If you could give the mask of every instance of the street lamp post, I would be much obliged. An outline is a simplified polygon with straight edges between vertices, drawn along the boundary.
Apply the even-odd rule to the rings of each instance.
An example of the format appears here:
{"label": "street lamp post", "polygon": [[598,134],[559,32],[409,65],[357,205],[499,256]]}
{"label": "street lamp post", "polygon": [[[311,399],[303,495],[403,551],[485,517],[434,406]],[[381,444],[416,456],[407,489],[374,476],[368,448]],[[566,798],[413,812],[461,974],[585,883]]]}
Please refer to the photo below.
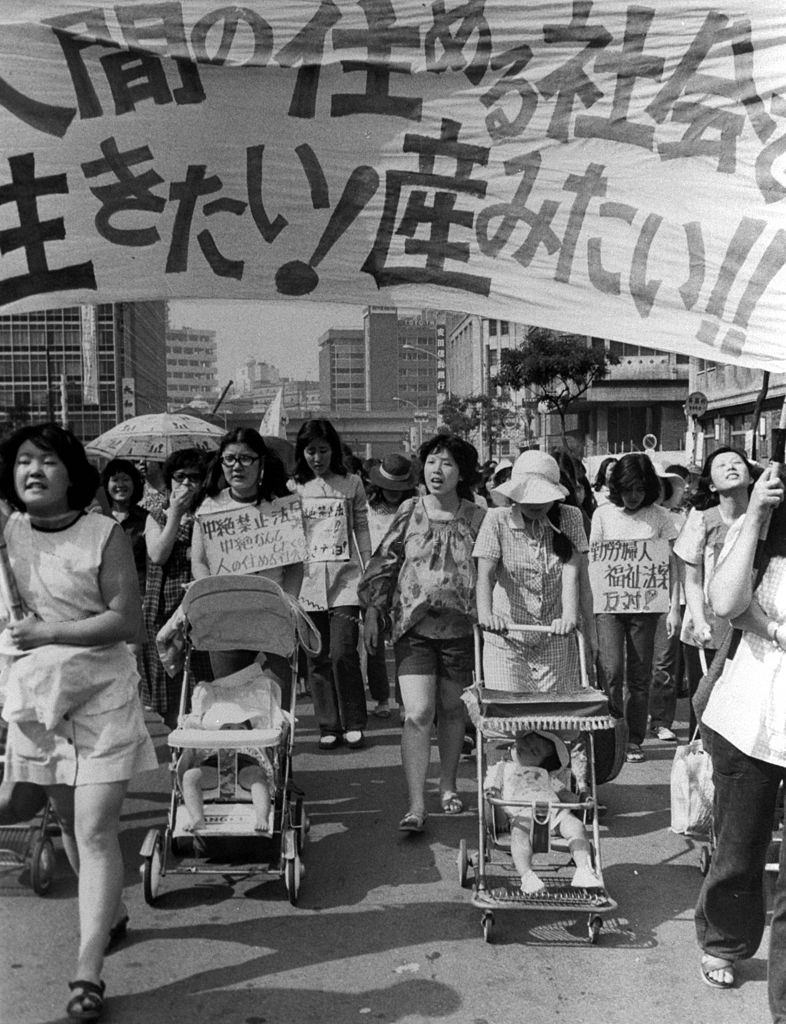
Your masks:
{"label": "street lamp post", "polygon": [[[416,413],[420,413],[420,409],[417,404],[409,400],[401,398],[397,396],[393,396],[392,401],[400,404],[404,404],[410,406],[416,410]],[[419,446],[421,446],[423,442],[423,423],[418,415],[414,418],[418,425],[418,432]]]}

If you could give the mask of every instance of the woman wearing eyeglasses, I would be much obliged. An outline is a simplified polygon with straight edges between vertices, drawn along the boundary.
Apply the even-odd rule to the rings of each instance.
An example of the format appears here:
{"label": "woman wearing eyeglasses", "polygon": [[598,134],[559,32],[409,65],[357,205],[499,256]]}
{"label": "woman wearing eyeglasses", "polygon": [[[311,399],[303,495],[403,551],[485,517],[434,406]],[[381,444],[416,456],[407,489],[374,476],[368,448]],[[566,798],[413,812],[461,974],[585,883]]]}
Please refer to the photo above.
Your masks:
{"label": "woman wearing eyeglasses", "polygon": [[[197,525],[201,517],[218,512],[232,511],[252,505],[264,512],[273,513],[275,499],[290,497],[286,470],[278,455],[268,448],[258,432],[251,428],[237,428],[224,435],[209,470],[205,494],[195,513]],[[259,571],[255,574],[271,579],[294,597],[298,597],[303,575],[303,566],[300,562]],[[245,667],[256,659],[259,652],[240,650],[227,652],[211,652],[210,659],[215,676],[226,675]],[[201,529],[194,530],[191,553],[192,578],[197,579],[211,575]],[[277,676],[282,688],[282,706],[289,707],[290,672],[288,658],[268,652],[266,656],[267,667]]]}
{"label": "woman wearing eyeglasses", "polygon": [[[164,464],[163,474],[167,490],[168,501],[163,509],[151,509],[146,520],[145,535],[148,563],[143,610],[147,642],[143,654],[145,674],[142,685],[143,703],[160,714],[166,725],[175,728],[179,706],[180,680],[168,678],[157,652],[155,636],[176,610],[183,598],[185,584],[191,582],[191,547],[194,522],[193,511],[205,479],[204,455],[197,449],[185,449],[172,453]],[[205,679],[203,671],[210,667],[204,655],[195,654],[192,665],[195,675]]]}

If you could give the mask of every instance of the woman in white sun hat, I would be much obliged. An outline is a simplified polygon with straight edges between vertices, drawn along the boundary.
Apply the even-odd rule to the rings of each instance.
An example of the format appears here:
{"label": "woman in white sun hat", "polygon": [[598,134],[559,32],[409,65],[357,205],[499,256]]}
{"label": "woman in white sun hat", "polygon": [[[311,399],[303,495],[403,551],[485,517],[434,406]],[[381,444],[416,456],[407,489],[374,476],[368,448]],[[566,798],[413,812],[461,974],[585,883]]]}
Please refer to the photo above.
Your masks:
{"label": "woman in white sun hat", "polygon": [[[568,491],[561,484],[557,461],[545,452],[534,450],[523,452],[514,463],[510,479],[492,490],[492,497],[501,496],[512,502],[509,506],[489,509],[472,552],[478,560],[477,610],[480,625],[493,632],[485,633],[483,663],[485,686],[498,689],[529,691],[568,691],[576,688],[580,676],[576,643],[567,636],[581,621],[580,568],[589,548],[579,509],[563,504]],[[550,625],[551,633],[526,633],[508,637],[503,636],[509,624]],[[594,646],[594,624],[590,622],[590,643]]]}

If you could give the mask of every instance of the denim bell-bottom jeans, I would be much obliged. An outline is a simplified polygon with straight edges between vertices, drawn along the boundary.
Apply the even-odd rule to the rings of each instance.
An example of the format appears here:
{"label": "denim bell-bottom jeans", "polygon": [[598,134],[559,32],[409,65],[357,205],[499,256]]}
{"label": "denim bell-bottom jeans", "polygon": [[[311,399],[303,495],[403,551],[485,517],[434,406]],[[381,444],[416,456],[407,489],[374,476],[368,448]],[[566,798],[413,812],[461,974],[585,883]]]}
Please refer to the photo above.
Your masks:
{"label": "denim bell-bottom jeans", "polygon": [[[619,717],[625,717],[628,725],[630,743],[640,745],[645,738],[649,704],[649,695],[655,633],[659,616],[652,613],[633,613],[613,614],[601,613],[596,616],[601,682],[608,697],[612,713]],[[627,702],[625,698],[626,669],[627,673]]]}
{"label": "denim bell-bottom jeans", "polygon": [[309,613],[319,632],[322,643],[321,654],[309,657],[309,683],[315,714],[321,735],[340,735],[346,732],[365,729],[367,722],[366,699],[358,649],[360,610],[355,606],[338,606],[325,611],[313,611]]}
{"label": "denim bell-bottom jeans", "polygon": [[[730,742],[702,724],[702,740],[712,756],[714,788],[713,816],[716,844],[695,912],[695,923],[698,942],[704,953],[731,961],[753,957],[760,944],[765,924],[764,868],[772,836],[779,787],[786,777],[786,768],[753,758],[743,753]],[[786,845],[781,844],[779,866],[770,929],[768,988],[770,1007],[774,1024],[786,1024]]]}

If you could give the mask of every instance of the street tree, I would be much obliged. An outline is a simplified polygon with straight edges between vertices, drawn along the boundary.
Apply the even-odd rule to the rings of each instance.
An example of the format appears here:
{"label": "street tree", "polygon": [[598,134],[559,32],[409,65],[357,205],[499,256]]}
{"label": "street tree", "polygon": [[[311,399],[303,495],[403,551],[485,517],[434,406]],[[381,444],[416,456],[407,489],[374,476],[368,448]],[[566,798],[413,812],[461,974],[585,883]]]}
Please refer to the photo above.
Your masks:
{"label": "street tree", "polygon": [[536,326],[529,331],[527,340],[518,348],[503,350],[501,355],[500,372],[492,381],[498,388],[519,391],[527,387],[537,401],[559,417],[563,444],[567,446],[565,420],[571,405],[595,383],[608,375],[609,366],[618,364],[619,358],[602,350],[587,346],[585,336],[564,333]]}
{"label": "street tree", "polygon": [[439,409],[445,429],[466,439],[479,432],[482,428],[488,443],[489,451],[493,450],[493,438],[502,435],[515,416],[506,395],[486,394],[478,394],[461,398],[452,396],[444,401]]}

